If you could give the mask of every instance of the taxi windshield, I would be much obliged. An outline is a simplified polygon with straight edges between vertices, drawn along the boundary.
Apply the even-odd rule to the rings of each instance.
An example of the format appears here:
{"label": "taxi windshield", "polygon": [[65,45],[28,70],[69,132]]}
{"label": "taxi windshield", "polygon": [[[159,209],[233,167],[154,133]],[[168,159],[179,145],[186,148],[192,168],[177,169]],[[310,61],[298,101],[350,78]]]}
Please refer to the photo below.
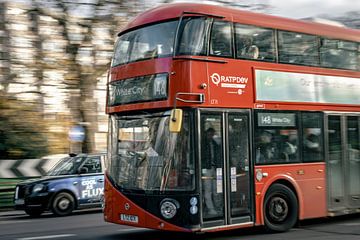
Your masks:
{"label": "taxi windshield", "polygon": [[47,174],[49,176],[69,175],[76,174],[84,158],[83,156],[77,156],[75,157],[66,157],[60,160]]}

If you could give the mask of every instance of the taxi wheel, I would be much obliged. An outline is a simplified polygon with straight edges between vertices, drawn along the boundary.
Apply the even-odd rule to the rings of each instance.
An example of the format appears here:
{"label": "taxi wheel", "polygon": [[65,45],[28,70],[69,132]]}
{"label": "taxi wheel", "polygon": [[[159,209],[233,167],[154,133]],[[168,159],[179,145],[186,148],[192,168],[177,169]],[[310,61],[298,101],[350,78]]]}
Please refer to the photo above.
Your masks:
{"label": "taxi wheel", "polygon": [[71,214],[75,207],[75,203],[74,198],[71,194],[65,192],[61,192],[56,195],[52,203],[52,211],[54,215],[61,216],[65,216]]}
{"label": "taxi wheel", "polygon": [[31,209],[27,208],[29,209],[25,209],[25,213],[32,217],[39,217],[43,212],[43,210],[41,209]]}

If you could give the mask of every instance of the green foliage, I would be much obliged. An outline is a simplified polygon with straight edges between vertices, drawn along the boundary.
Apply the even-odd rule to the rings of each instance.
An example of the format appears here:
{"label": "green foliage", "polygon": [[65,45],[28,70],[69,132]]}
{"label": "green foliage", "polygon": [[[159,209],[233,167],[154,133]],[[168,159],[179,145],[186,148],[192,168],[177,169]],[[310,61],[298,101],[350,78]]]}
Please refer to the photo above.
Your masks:
{"label": "green foliage", "polygon": [[36,158],[46,155],[48,153],[47,146],[47,140],[44,131],[46,131],[44,121],[41,115],[33,105],[19,100],[6,98],[1,96],[0,101],[0,159],[13,159]]}

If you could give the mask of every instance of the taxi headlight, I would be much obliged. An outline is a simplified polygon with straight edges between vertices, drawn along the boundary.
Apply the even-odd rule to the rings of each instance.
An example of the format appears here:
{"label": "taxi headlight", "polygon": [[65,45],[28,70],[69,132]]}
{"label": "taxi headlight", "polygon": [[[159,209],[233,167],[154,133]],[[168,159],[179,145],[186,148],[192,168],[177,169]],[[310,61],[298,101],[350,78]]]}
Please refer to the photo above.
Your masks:
{"label": "taxi headlight", "polygon": [[32,192],[35,193],[42,191],[45,187],[45,185],[43,184],[36,184],[33,188]]}
{"label": "taxi headlight", "polygon": [[180,206],[178,202],[179,201],[177,201],[173,199],[165,199],[161,202],[160,207],[160,211],[162,216],[166,219],[170,219],[174,217],[176,215],[177,211],[177,210]]}

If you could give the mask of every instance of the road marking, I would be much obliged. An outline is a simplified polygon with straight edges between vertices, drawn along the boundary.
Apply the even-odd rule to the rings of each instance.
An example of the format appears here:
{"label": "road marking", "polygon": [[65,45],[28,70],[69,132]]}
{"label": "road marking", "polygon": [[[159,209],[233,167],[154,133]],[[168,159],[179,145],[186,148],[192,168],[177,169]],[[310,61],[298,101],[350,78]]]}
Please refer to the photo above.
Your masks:
{"label": "road marking", "polygon": [[125,232],[140,231],[149,231],[152,229],[140,228],[132,228],[130,229],[120,229],[116,231],[121,232]]}
{"label": "road marking", "polygon": [[30,240],[45,239],[61,238],[72,237],[77,235],[75,234],[63,234],[61,235],[53,235],[41,236],[33,237],[21,238],[16,239],[18,240]]}
{"label": "road marking", "polygon": [[358,223],[347,223],[339,224],[337,225],[346,226],[360,226],[360,222]]}
{"label": "road marking", "polygon": [[2,221],[1,220],[0,225],[10,224],[19,223],[24,223],[31,222],[31,220],[19,220],[21,221],[17,220],[13,220],[15,221]]}

